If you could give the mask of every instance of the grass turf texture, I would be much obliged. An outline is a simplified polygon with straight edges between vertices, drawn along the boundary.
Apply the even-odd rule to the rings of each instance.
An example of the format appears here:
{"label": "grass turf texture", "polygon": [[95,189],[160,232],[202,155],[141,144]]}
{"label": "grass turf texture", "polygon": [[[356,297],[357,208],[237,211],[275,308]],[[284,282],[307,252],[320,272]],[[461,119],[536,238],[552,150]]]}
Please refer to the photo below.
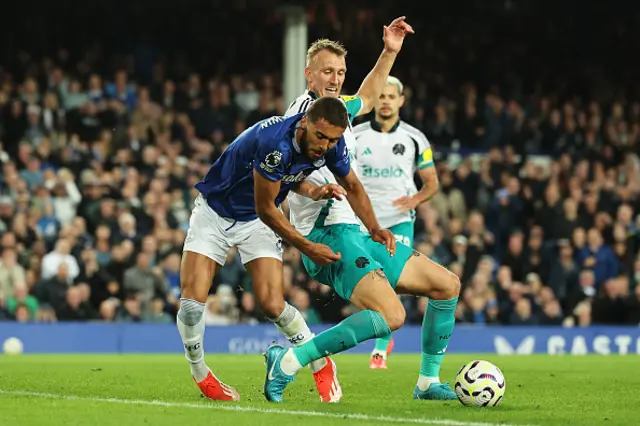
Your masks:
{"label": "grass turf texture", "polygon": [[628,425],[637,423],[637,391],[640,387],[639,358],[635,356],[535,356],[447,355],[440,379],[452,381],[460,366],[473,359],[485,359],[502,368],[507,384],[505,397],[500,407],[490,408],[463,407],[458,401],[416,401],[411,398],[419,367],[419,355],[391,355],[388,370],[368,370],[368,357],[360,355],[340,355],[335,357],[345,396],[340,404],[320,404],[310,371],[303,369],[286,391],[284,404],[267,403],[261,393],[266,369],[261,355],[209,355],[206,360],[222,380],[238,389],[243,400],[239,403],[216,403],[201,398],[198,389],[190,376],[186,360],[180,355],[81,356],[77,355],[24,355],[18,357],[0,356],[0,424],[18,426],[45,425],[134,425],[173,426],[182,424],[197,425],[287,425],[436,424],[466,426],[485,424],[551,425],[586,424]]}

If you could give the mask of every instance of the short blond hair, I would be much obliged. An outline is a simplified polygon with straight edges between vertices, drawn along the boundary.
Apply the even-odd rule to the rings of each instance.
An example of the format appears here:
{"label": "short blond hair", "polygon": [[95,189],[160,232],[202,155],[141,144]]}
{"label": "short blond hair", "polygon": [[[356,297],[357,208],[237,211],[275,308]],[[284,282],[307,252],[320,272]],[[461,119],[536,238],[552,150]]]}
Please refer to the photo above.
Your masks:
{"label": "short blond hair", "polygon": [[327,50],[341,57],[345,57],[347,55],[347,51],[345,47],[339,42],[327,39],[318,39],[312,43],[309,47],[307,51],[306,59],[307,67],[310,63],[318,53],[324,50]]}

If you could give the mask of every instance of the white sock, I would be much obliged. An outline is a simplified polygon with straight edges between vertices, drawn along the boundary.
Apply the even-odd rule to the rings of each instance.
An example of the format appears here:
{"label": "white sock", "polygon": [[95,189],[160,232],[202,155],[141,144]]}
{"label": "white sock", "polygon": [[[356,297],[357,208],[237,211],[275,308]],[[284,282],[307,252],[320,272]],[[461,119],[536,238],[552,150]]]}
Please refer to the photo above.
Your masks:
{"label": "white sock", "polygon": [[302,367],[298,360],[294,354],[292,349],[290,347],[280,361],[280,367],[285,374],[292,376],[294,376]]}
{"label": "white sock", "polygon": [[[299,311],[294,307],[287,303],[286,302],[285,308],[278,318],[272,320],[281,333],[289,340],[292,345],[299,346],[307,342],[315,336],[310,330],[306,322]],[[326,366],[328,361],[324,358],[309,363],[309,367],[313,373],[317,372]]]}
{"label": "white sock", "polygon": [[204,360],[204,351],[203,347],[205,327],[204,308],[204,304],[193,300],[182,299],[182,304],[177,316],[177,326],[183,342],[185,350],[185,357],[189,361],[191,373],[197,382],[203,381],[207,376],[210,371]]}
{"label": "white sock", "polygon": [[420,375],[418,379],[417,385],[420,390],[423,391],[427,390],[432,383],[440,383],[440,381],[439,377],[428,377]]}
{"label": "white sock", "polygon": [[371,356],[378,355],[382,357],[382,358],[386,360],[387,356],[387,355],[386,351],[382,350],[373,349]]}

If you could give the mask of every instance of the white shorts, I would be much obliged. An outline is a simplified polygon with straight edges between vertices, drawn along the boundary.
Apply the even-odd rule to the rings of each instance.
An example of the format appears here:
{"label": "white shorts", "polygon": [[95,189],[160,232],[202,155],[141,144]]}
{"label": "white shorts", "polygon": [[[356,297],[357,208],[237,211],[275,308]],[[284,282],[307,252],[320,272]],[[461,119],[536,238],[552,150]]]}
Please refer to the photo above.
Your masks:
{"label": "white shorts", "polygon": [[190,226],[185,239],[184,250],[201,254],[211,259],[222,266],[225,264],[228,252],[232,247],[236,246],[240,254],[242,263],[245,264],[257,258],[275,258],[282,261],[282,239],[270,228],[259,219],[247,222],[237,221],[219,216],[208,204],[201,195],[197,195],[190,219]]}

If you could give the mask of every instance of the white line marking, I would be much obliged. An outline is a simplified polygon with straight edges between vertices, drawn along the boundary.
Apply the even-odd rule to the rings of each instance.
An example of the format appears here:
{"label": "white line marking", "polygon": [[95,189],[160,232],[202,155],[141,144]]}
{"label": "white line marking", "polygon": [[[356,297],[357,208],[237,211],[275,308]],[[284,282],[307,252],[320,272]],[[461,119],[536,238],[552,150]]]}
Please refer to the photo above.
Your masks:
{"label": "white line marking", "polygon": [[238,412],[262,413],[288,415],[342,419],[395,423],[420,424],[455,426],[517,426],[501,423],[484,423],[442,419],[405,418],[384,416],[373,416],[365,414],[304,411],[262,408],[236,405],[225,405],[217,404],[213,405],[192,403],[170,402],[155,400],[143,400],[97,397],[89,397],[15,390],[0,390],[0,395],[21,396],[61,400],[107,403],[113,403],[129,405],[154,406],[216,410]]}

